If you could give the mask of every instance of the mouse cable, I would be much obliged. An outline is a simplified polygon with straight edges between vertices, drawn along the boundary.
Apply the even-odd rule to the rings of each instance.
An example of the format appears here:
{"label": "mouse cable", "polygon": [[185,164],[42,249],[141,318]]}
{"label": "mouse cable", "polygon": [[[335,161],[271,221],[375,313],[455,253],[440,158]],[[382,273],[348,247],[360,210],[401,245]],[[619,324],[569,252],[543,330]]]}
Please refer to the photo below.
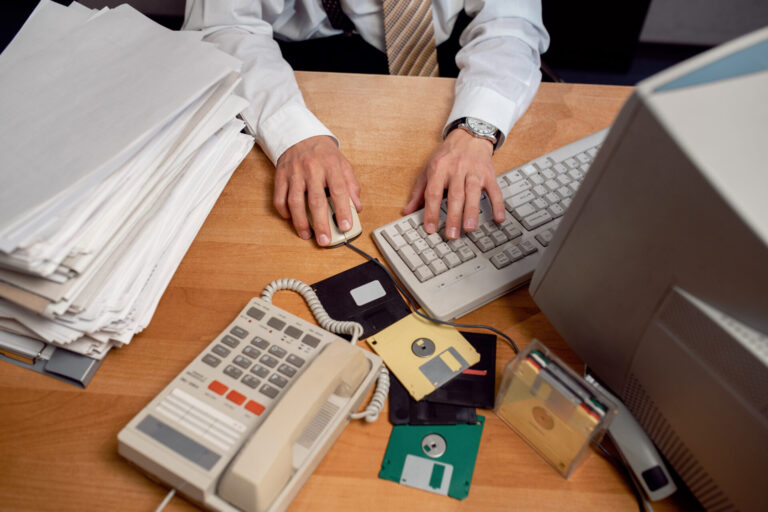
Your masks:
{"label": "mouse cable", "polygon": [[[280,290],[289,290],[297,292],[303,297],[320,326],[327,331],[339,334],[347,334],[351,336],[350,343],[355,345],[365,329],[359,322],[334,320],[327,312],[312,288],[301,280],[285,278],[273,281],[266,286],[262,292],[261,298],[271,303],[273,294]],[[356,419],[364,418],[368,422],[376,421],[387,397],[390,385],[389,372],[383,364],[377,380],[376,389],[367,407],[363,411],[352,414],[349,418]]]}
{"label": "mouse cable", "polygon": [[634,496],[637,503],[639,512],[653,512],[652,505],[645,500],[642,492],[634,478],[630,470],[625,463],[608,450],[602,443],[593,440],[592,443],[599,451],[602,456],[613,465],[616,470],[622,475],[627,482]]}
{"label": "mouse cable", "polygon": [[368,254],[364,251],[354,246],[349,242],[345,240],[344,244],[356,252],[369,260],[374,262],[385,271],[387,275],[391,278],[397,288],[406,300],[414,313],[429,321],[436,323],[461,328],[471,328],[488,330],[493,332],[505,339],[511,346],[515,354],[519,353],[519,348],[512,338],[499,330],[491,326],[478,324],[463,324],[440,320],[425,314],[420,311],[411,297],[403,288],[388,269],[377,259]]}

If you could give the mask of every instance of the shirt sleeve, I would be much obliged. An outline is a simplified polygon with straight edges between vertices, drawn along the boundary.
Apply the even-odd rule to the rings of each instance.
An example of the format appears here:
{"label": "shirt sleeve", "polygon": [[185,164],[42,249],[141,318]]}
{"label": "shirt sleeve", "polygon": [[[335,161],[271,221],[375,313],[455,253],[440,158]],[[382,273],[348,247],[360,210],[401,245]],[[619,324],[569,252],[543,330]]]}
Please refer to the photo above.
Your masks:
{"label": "shirt sleeve", "polygon": [[460,36],[461,49],[455,57],[460,72],[456,82],[454,105],[444,128],[444,134],[451,122],[457,119],[468,116],[479,118],[496,126],[505,136],[527,109],[536,93],[541,80],[540,56],[549,46],[549,37],[542,23],[540,0],[466,0],[465,5],[466,14],[475,17]]}
{"label": "shirt sleeve", "polygon": [[247,128],[272,162],[275,163],[285,150],[304,139],[318,135],[328,135],[338,142],[332,134],[306,107],[291,67],[282,57],[279,47],[272,37],[272,27],[264,18],[261,2],[250,0],[187,0],[183,30],[197,30],[202,32],[204,40],[215,44],[222,50],[242,60],[241,82],[236,91],[251,104],[241,114]]}

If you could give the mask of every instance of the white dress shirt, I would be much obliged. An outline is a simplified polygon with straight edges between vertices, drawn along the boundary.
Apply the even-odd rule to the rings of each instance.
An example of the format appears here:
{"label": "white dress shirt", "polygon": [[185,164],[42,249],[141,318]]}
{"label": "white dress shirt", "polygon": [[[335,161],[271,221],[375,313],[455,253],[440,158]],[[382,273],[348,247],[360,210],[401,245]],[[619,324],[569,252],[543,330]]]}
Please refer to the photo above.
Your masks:
{"label": "white dress shirt", "polygon": [[[340,30],[333,29],[319,0],[187,0],[183,30],[202,30],[205,39],[243,61],[242,82],[238,92],[250,101],[250,107],[241,114],[248,128],[273,163],[291,146],[309,137],[331,133],[306,107],[291,69],[273,38],[290,41],[298,41],[341,34]],[[465,116],[476,117],[492,124],[507,134],[532,101],[541,80],[539,55],[548,48],[549,38],[542,22],[540,0],[432,0],[435,37],[438,45],[449,38],[458,15],[463,8],[473,20],[460,36],[461,49],[455,58],[460,72],[456,83],[454,104],[446,124]],[[341,5],[363,39],[381,51],[385,51],[381,0],[341,0]]]}

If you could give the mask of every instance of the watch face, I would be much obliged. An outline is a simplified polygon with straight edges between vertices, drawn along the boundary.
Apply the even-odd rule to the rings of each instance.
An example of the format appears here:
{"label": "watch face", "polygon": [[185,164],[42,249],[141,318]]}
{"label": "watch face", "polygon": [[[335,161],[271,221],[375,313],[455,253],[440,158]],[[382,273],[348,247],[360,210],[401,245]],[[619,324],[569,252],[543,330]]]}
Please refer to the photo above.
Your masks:
{"label": "watch face", "polygon": [[466,119],[466,123],[469,128],[476,133],[483,136],[494,136],[497,130],[494,126],[481,120],[475,118],[467,117]]}

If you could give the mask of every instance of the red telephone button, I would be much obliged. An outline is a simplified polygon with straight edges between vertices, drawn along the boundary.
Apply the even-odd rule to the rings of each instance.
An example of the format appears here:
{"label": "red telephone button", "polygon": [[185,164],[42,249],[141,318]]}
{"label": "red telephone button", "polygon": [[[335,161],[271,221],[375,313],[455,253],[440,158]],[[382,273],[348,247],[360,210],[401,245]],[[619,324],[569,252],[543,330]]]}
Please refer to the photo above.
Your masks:
{"label": "red telephone button", "polygon": [[209,384],[208,389],[220,395],[222,395],[228,390],[228,386],[225,385],[218,381],[214,380]]}
{"label": "red telephone button", "polygon": [[225,397],[229,400],[237,404],[238,405],[240,405],[245,401],[246,397],[242,394],[236,391],[233,390],[229,392],[229,394]]}
{"label": "red telephone button", "polygon": [[260,415],[265,409],[265,407],[261,404],[255,401],[251,400],[247,403],[246,402],[245,408],[251,412],[257,415]]}

